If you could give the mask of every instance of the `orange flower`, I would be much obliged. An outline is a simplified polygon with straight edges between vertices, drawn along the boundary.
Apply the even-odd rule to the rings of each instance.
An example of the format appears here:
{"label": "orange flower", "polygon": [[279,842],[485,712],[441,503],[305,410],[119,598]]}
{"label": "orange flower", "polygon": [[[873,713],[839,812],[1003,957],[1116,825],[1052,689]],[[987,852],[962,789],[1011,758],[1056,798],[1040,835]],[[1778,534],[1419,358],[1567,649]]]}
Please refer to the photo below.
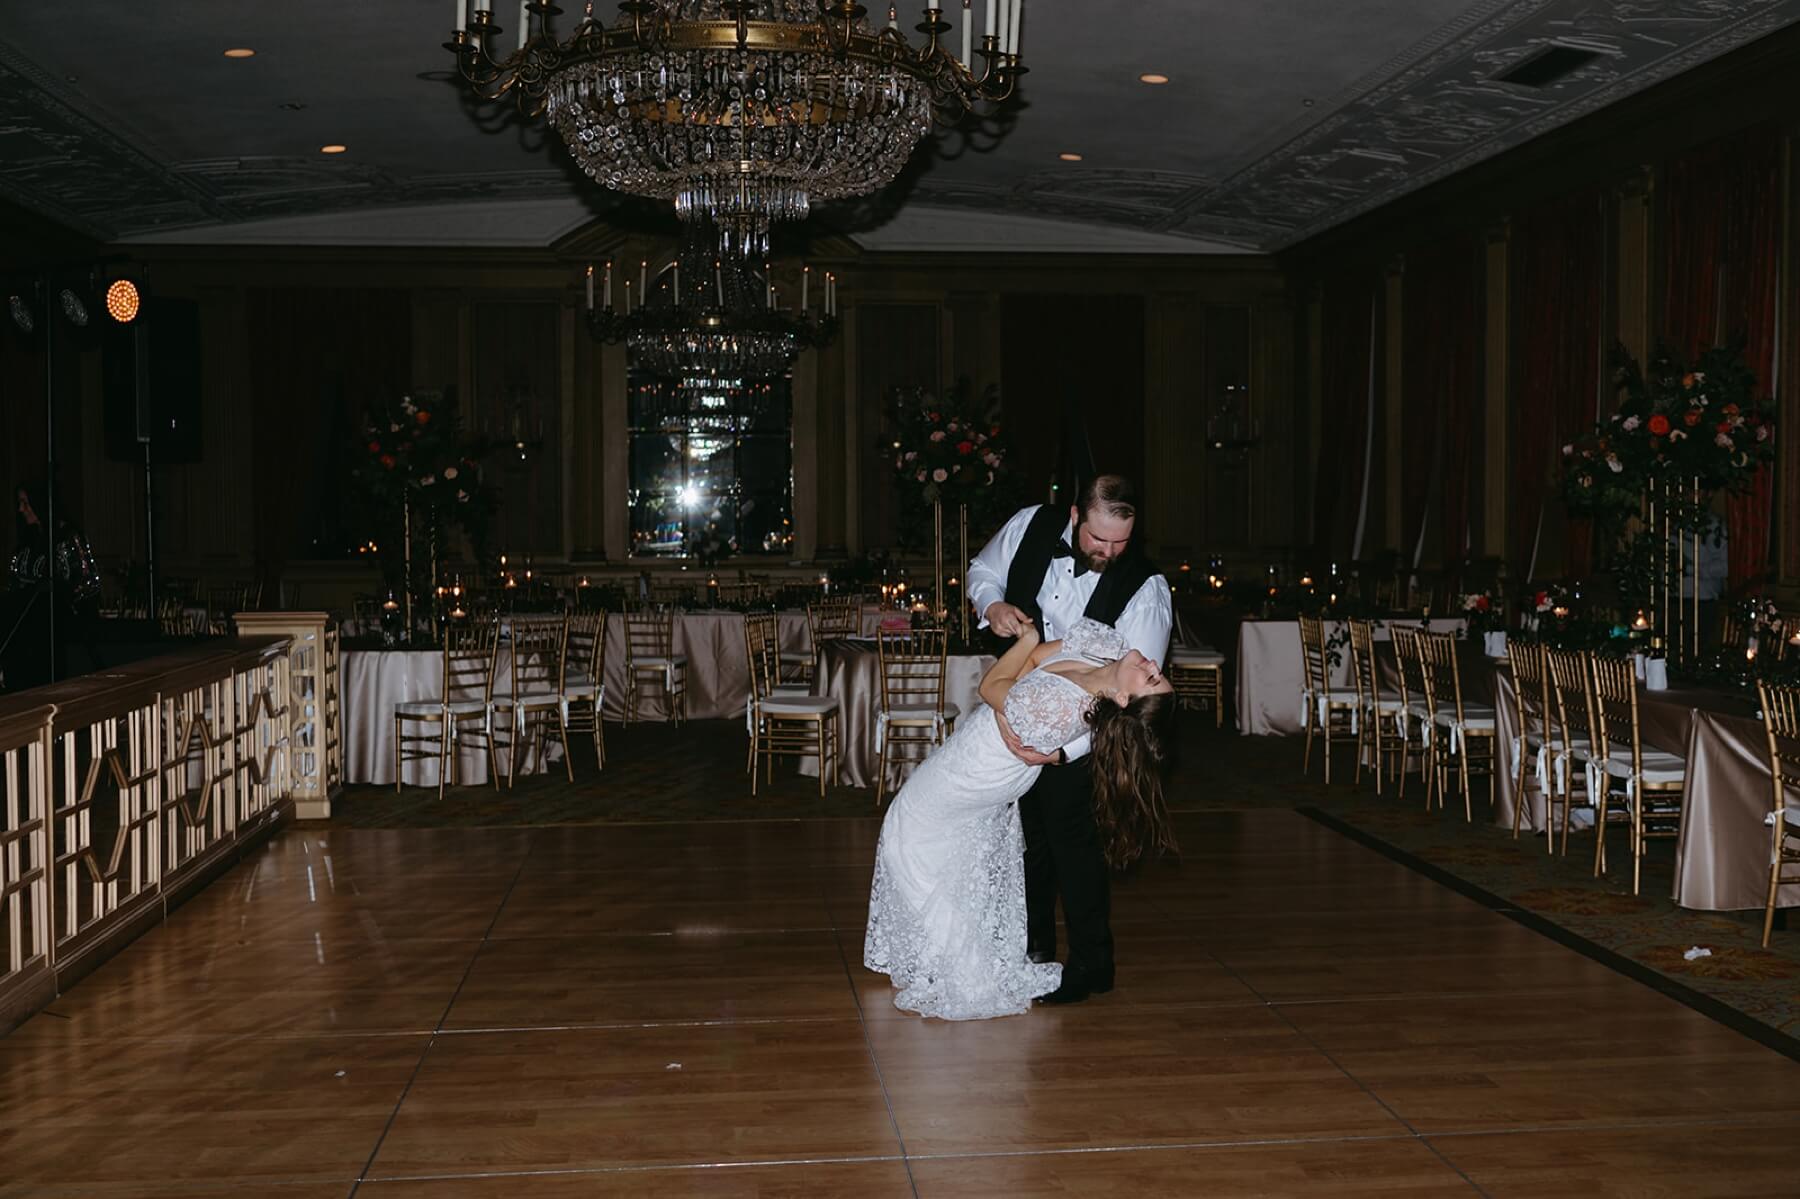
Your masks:
{"label": "orange flower", "polygon": [[1667,435],[1671,427],[1669,419],[1664,414],[1656,414],[1651,416],[1648,423],[1651,433],[1659,437]]}
{"label": "orange flower", "polygon": [[1683,386],[1687,389],[1693,389],[1696,385],[1696,375],[1690,372],[1683,376]]}
{"label": "orange flower", "polygon": [[1696,408],[1690,408],[1684,415],[1683,419],[1685,424],[1690,427],[1697,426],[1701,419],[1702,414],[1700,410]]}
{"label": "orange flower", "polygon": [[382,454],[379,460],[384,467],[390,470],[394,468],[396,464],[396,460],[392,455]]}
{"label": "orange flower", "polygon": [[430,412],[426,410],[420,410],[416,415],[417,422],[421,425],[429,423],[431,416]]}

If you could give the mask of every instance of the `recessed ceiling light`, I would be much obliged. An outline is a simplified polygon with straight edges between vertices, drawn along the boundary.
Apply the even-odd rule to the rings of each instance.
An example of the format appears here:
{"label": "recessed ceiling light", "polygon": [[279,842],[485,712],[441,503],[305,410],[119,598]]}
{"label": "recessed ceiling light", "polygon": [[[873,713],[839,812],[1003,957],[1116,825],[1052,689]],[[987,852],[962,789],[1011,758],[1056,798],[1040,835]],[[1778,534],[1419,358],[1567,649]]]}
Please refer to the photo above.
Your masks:
{"label": "recessed ceiling light", "polygon": [[340,154],[346,152],[347,146],[340,144],[328,144],[320,147],[320,152],[326,154]]}
{"label": "recessed ceiling light", "polygon": [[223,52],[225,57],[236,59],[246,59],[255,56],[256,50],[249,48],[231,48]]}
{"label": "recessed ceiling light", "polygon": [[1167,84],[1170,80],[1167,75],[1156,73],[1146,73],[1139,76],[1140,82],[1152,85],[1158,85]]}
{"label": "recessed ceiling light", "polygon": [[1065,152],[1058,155],[1062,161],[1069,162],[1079,162],[1083,160],[1083,155],[1077,153]]}

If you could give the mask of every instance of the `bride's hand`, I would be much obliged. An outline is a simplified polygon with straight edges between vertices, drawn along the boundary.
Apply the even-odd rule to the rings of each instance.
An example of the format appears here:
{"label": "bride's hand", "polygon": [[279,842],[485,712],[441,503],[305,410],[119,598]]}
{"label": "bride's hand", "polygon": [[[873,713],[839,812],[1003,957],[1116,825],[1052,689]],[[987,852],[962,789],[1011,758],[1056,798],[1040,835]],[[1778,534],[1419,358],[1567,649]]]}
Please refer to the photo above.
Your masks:
{"label": "bride's hand", "polygon": [[1021,624],[1017,637],[1018,642],[1028,646],[1034,646],[1041,642],[1041,635],[1035,623],[1025,617]]}
{"label": "bride's hand", "polygon": [[996,708],[994,712],[998,730],[1008,750],[1021,761],[1031,766],[1040,766],[1054,763],[1057,759],[1055,753],[1044,754],[1024,744],[1011,728],[1002,711]]}

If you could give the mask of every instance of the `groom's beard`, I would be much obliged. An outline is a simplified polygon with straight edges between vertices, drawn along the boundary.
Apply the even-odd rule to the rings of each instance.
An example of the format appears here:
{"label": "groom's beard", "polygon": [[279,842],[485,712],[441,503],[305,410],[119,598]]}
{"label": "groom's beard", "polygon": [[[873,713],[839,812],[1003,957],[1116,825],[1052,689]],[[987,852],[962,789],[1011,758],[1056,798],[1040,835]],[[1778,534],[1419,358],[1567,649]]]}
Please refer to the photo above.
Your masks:
{"label": "groom's beard", "polygon": [[1114,559],[1101,557],[1090,552],[1081,547],[1081,531],[1079,527],[1075,530],[1074,545],[1074,552],[1084,565],[1086,570],[1097,573],[1103,573]]}

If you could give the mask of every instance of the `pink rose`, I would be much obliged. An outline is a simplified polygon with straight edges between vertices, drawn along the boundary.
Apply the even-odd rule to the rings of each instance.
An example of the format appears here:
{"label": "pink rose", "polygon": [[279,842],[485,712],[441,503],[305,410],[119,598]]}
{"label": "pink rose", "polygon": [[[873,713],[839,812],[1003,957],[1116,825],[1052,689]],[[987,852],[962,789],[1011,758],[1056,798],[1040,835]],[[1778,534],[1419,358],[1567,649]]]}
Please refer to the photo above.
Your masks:
{"label": "pink rose", "polygon": [[948,477],[948,473],[942,468],[938,468],[932,472],[932,478],[934,482],[942,483],[946,481]]}
{"label": "pink rose", "polygon": [[923,483],[927,477],[925,470],[919,470],[916,475],[916,481]]}
{"label": "pink rose", "polygon": [[934,442],[940,442],[945,440],[946,435],[945,430],[934,430],[930,435],[930,441]]}

